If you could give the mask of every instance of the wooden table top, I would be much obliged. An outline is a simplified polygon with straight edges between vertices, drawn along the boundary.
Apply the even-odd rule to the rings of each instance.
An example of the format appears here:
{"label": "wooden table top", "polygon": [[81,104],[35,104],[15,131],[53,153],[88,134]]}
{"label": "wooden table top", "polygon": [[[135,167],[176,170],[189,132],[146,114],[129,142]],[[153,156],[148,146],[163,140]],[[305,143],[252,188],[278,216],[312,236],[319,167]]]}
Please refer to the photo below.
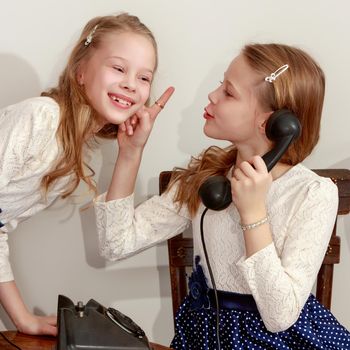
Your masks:
{"label": "wooden table top", "polygon": [[[34,336],[28,335],[15,331],[4,331],[0,333],[0,350],[12,350],[16,349],[27,350],[56,350],[56,338],[47,336]],[[152,350],[168,350],[171,348],[154,343],[150,343]]]}

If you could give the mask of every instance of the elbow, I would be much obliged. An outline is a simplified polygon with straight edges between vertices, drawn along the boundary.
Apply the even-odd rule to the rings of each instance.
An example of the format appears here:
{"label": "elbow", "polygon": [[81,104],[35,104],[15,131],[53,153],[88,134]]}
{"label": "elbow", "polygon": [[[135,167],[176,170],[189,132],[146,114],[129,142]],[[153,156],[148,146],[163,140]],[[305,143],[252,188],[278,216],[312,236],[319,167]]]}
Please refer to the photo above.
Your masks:
{"label": "elbow", "polygon": [[104,251],[100,251],[99,255],[105,259],[106,260],[111,262],[115,262],[121,260],[125,258],[125,256],[118,254],[114,252],[103,250]]}
{"label": "elbow", "polygon": [[[272,319],[271,320],[271,316],[266,322],[264,320],[264,324],[267,330],[272,333],[277,333],[282,332],[287,330],[291,327],[297,322],[299,315],[291,314],[289,315],[283,314],[281,315],[276,315],[276,317]],[[283,316],[285,317],[280,317]]]}
{"label": "elbow", "polygon": [[112,249],[109,245],[99,246],[99,255],[109,261],[117,261],[122,259],[122,255],[121,252],[117,251],[118,250]]}
{"label": "elbow", "polygon": [[132,255],[133,254],[124,250],[123,250],[121,246],[117,246],[109,244],[105,244],[104,246],[100,246],[99,249],[99,255],[109,261],[113,262],[122,260]]}
{"label": "elbow", "polygon": [[269,324],[265,324],[266,329],[270,332],[273,333],[277,333],[285,331],[291,327],[294,323],[289,323],[283,322],[285,323],[277,324],[272,324],[274,325]]}

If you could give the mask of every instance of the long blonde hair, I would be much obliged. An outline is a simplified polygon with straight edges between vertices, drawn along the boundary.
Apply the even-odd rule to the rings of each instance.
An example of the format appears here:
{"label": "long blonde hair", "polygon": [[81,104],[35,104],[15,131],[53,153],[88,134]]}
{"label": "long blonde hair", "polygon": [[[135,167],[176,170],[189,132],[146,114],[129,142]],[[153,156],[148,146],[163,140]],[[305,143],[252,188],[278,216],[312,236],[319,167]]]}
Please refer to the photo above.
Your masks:
{"label": "long blonde hair", "polygon": [[[305,52],[297,48],[285,45],[271,43],[273,44],[252,44],[244,46],[241,53],[248,65],[262,78],[254,88],[259,102],[266,111],[275,111],[283,108],[287,108],[297,115],[302,127],[302,134],[289,148],[280,161],[286,164],[294,165],[304,160],[312,151],[319,139],[320,125],[325,89],[325,79],[323,71],[315,61]],[[183,205],[187,205],[192,216],[198,209],[200,199],[198,195],[199,186],[210,176],[217,175],[226,175],[235,162],[236,156],[236,150],[234,146],[223,149],[213,146],[206,150],[197,158],[192,158],[187,169],[175,168],[169,188],[176,182],[180,183],[174,200]],[[267,82],[263,79],[286,63],[290,68],[280,76],[272,84]]]}
{"label": "long blonde hair", "polygon": [[[62,152],[55,165],[42,179],[41,185],[46,193],[55,181],[67,175],[73,175],[72,180],[62,195],[62,199],[69,196],[76,188],[82,179],[92,191],[96,193],[96,186],[93,180],[94,172],[84,160],[83,147],[91,147],[94,139],[91,135],[111,139],[117,137],[118,125],[106,124],[98,133],[93,131],[98,129],[98,114],[89,104],[84,90],[77,80],[79,66],[84,60],[90,57],[94,50],[98,49],[105,35],[111,33],[130,32],[142,35],[151,41],[155,51],[156,62],[155,71],[158,63],[156,42],[152,32],[136,17],[125,13],[114,16],[97,17],[90,20],[84,28],[77,43],[73,49],[66,66],[59,79],[58,86],[42,93],[41,95],[51,97],[60,105],[60,121],[57,132],[57,139],[62,148]],[[89,45],[85,45],[86,38],[93,32],[92,40]],[[90,170],[88,175],[86,169]]]}

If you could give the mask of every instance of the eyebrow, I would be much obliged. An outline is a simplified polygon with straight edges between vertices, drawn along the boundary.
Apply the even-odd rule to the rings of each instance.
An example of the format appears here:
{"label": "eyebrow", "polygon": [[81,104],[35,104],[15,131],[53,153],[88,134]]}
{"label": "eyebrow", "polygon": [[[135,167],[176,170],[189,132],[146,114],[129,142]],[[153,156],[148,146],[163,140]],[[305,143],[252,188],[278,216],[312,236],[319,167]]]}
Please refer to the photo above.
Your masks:
{"label": "eyebrow", "polygon": [[[118,56],[110,56],[106,58],[109,59],[119,59],[126,62],[130,62],[128,60],[122,57]],[[154,74],[154,71],[150,69],[146,68],[142,68],[142,70],[144,70],[152,74]]]}

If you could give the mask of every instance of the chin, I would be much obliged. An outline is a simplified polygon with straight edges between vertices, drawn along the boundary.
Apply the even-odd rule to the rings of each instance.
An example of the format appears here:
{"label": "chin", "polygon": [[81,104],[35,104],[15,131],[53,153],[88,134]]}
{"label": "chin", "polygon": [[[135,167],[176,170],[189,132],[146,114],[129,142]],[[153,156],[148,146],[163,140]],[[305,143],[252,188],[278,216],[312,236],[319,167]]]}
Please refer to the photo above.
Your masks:
{"label": "chin", "polygon": [[134,108],[129,110],[117,113],[111,113],[108,117],[108,119],[109,123],[116,124],[116,125],[121,124],[131,117],[131,116],[135,114]]}
{"label": "chin", "polygon": [[214,139],[216,139],[220,140],[222,138],[216,137],[219,135],[215,135],[215,133],[210,130],[208,130],[208,127],[207,129],[205,124],[203,128],[203,133],[208,137]]}
{"label": "chin", "polygon": [[203,132],[207,137],[211,137],[210,131],[207,130],[206,123],[203,127]]}

